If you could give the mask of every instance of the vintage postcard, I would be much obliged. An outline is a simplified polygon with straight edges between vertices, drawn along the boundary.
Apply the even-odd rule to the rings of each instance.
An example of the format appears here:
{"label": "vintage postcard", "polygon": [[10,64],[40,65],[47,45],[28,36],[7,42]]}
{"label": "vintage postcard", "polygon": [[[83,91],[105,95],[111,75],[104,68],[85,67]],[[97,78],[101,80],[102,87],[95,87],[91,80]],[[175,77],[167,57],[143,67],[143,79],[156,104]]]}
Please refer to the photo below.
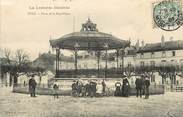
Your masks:
{"label": "vintage postcard", "polygon": [[183,14],[183,0],[0,0],[0,117],[183,117]]}

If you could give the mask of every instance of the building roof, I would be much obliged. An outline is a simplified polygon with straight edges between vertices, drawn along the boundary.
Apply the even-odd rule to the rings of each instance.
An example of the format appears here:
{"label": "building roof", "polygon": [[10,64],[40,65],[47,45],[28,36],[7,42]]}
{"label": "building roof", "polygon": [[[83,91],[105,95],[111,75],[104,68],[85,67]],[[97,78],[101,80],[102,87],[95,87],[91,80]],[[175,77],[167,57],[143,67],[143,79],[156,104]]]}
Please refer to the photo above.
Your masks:
{"label": "building roof", "polygon": [[138,52],[148,52],[163,51],[174,50],[178,50],[183,49],[183,40],[179,40],[175,41],[168,41],[164,42],[164,46],[162,46],[161,42],[159,43],[155,43],[147,44],[143,47],[140,48]]}
{"label": "building roof", "polygon": [[[34,67],[38,67],[47,69],[53,71],[54,69],[54,63],[56,59],[56,56],[54,54],[48,53],[44,53],[42,54],[36,59],[32,62],[32,64]],[[62,56],[60,57],[61,61],[66,62],[73,62],[74,61],[72,57]]]}
{"label": "building roof", "polygon": [[[38,60],[49,60],[54,62],[56,59],[56,55],[49,53],[45,53],[41,54],[35,61],[34,59],[34,62]],[[67,56],[61,55],[60,57],[61,61],[69,62],[73,62],[75,60],[71,57],[69,57]]]}
{"label": "building roof", "polygon": [[136,55],[137,49],[135,46],[131,46],[126,48],[125,49],[125,56],[132,56]]}

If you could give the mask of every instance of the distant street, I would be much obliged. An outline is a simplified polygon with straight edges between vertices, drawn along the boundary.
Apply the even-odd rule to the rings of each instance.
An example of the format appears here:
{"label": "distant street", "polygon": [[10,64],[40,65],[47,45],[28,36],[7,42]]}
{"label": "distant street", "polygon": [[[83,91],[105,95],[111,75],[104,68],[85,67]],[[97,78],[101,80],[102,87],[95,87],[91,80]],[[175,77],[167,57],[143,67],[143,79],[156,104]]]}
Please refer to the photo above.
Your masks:
{"label": "distant street", "polygon": [[51,96],[47,96],[39,95],[33,99],[29,95],[23,94],[12,93],[10,88],[0,87],[0,117],[183,117],[183,92],[169,92],[162,95],[155,95],[151,96],[148,100],[137,98],[134,95],[128,98],[120,97],[113,97],[93,98],[76,98],[69,96],[62,96],[61,95],[59,99],[55,99]]}

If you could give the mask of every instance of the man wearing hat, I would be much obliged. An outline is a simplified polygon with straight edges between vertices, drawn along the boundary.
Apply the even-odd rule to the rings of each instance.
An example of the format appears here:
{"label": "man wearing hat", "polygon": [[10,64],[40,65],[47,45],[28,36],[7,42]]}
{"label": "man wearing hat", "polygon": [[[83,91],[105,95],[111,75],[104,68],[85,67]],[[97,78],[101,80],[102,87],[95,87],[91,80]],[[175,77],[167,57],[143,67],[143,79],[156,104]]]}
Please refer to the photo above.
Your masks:
{"label": "man wearing hat", "polygon": [[143,81],[142,78],[138,77],[137,77],[135,82],[136,88],[136,98],[137,96],[138,98],[139,94],[141,99],[142,95]]}
{"label": "man wearing hat", "polygon": [[37,97],[35,95],[35,91],[37,83],[36,82],[34,78],[34,75],[32,75],[30,80],[29,81],[29,92],[31,97]]}
{"label": "man wearing hat", "polygon": [[145,91],[145,99],[148,99],[149,97],[149,90],[150,82],[148,77],[146,75],[145,81],[144,79]]}

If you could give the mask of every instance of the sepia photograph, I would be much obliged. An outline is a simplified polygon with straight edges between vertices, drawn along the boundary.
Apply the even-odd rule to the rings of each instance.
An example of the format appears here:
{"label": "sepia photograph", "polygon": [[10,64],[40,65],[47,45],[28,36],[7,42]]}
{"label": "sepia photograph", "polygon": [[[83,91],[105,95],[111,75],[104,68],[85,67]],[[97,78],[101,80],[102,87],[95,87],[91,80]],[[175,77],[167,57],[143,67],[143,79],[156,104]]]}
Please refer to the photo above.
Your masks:
{"label": "sepia photograph", "polygon": [[0,117],[183,117],[183,0],[0,0]]}

